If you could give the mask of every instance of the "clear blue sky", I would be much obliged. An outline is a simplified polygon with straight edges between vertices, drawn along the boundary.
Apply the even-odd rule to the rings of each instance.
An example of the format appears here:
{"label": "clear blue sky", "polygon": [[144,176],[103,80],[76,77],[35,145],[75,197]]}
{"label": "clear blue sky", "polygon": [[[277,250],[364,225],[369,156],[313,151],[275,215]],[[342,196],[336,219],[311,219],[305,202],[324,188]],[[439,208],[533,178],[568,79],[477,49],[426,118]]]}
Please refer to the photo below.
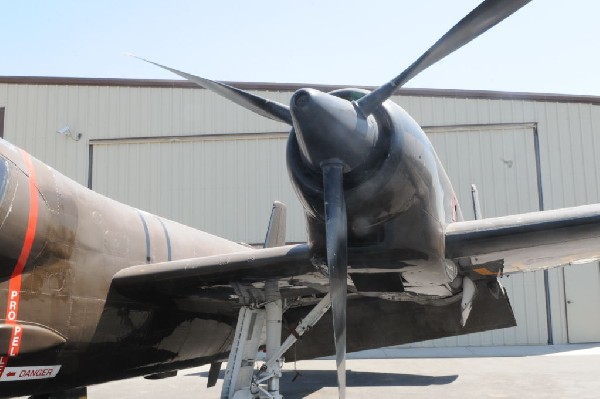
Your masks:
{"label": "clear blue sky", "polygon": [[[359,85],[378,85],[397,75],[479,2],[475,0],[366,1],[362,0],[329,1],[323,0],[187,1],[123,0],[83,1],[6,1],[0,4],[2,46],[0,75],[176,79],[173,75],[124,55],[127,51],[197,75],[217,80],[255,82],[305,83]],[[488,32],[409,82],[408,87],[475,89],[600,95],[600,2],[593,0],[533,0],[530,4]]]}

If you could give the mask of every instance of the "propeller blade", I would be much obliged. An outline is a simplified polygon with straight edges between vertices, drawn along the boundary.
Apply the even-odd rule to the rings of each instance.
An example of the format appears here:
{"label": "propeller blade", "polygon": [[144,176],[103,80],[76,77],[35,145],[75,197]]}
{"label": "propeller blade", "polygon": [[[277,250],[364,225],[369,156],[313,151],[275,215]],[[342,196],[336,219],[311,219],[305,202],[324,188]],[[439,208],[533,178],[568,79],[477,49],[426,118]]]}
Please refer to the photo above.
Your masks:
{"label": "propeller blade", "polygon": [[339,399],[345,398],[346,378],[346,324],[347,278],[347,220],[343,186],[343,163],[339,161],[327,161],[322,164],[324,191],[324,198],[326,222],[326,236],[327,262],[329,271],[330,289],[332,308],[338,384]]}
{"label": "propeller blade", "polygon": [[280,103],[263,98],[225,84],[193,75],[157,63],[134,55],[130,55],[136,58],[174,73],[180,76],[220,95],[255,113],[273,120],[285,123],[292,126],[292,117],[288,106]]}
{"label": "propeller blade", "polygon": [[531,1],[532,0],[486,0],[473,10],[453,27],[411,65],[399,75],[390,81],[376,89],[372,92],[356,101],[358,107],[364,116],[368,116],[393,94],[395,90],[401,87],[416,75],[477,37],[506,18]]}

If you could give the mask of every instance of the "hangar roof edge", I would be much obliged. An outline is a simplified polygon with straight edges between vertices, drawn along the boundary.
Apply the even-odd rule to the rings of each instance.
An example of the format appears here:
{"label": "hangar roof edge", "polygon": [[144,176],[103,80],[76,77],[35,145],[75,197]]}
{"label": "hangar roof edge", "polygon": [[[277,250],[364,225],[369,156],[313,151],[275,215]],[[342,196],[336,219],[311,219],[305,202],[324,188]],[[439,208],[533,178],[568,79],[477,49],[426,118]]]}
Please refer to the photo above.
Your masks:
{"label": "hangar roof edge", "polygon": [[[446,89],[414,88],[400,88],[395,95],[406,96],[437,97],[484,99],[543,101],[546,102],[564,102],[587,103],[600,105],[600,96],[559,94],[550,93],[511,92],[482,90]],[[50,77],[40,76],[0,76],[0,84],[45,85],[92,86],[111,86],[134,87],[163,88],[180,88],[203,89],[192,82],[181,80],[137,79],[109,78]],[[295,91],[301,88],[310,87],[324,91],[328,91],[350,87],[356,87],[370,90],[376,88],[371,86],[355,86],[312,84],[306,83],[278,83],[256,82],[222,82],[246,90],[271,91]]]}

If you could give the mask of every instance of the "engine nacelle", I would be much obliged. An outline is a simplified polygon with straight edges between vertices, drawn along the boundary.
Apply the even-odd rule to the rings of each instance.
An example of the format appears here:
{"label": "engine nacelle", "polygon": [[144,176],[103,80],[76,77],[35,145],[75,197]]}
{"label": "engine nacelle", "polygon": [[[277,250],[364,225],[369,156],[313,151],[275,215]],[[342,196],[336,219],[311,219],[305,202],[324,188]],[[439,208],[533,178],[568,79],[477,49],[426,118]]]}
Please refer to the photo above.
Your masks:
{"label": "engine nacelle", "polygon": [[[366,123],[368,135],[373,135],[376,139],[360,156],[360,161],[345,170],[343,183],[347,210],[349,249],[349,262],[352,273],[401,272],[404,284],[443,284],[452,281],[457,274],[452,264],[445,261],[443,227],[460,216],[452,188],[430,142],[418,124],[399,106],[388,100],[364,121],[355,124]],[[317,255],[324,254],[324,248],[319,244],[325,242],[325,224],[322,175],[312,160],[315,150],[307,156],[304,134],[299,135],[296,122],[290,134],[287,149],[287,164],[292,183],[305,211],[308,227],[308,241]],[[367,91],[355,89],[336,90],[330,94],[350,102],[362,97]],[[327,151],[327,146],[336,144],[322,139],[318,144],[318,151]],[[340,141],[345,139],[340,132],[333,132],[334,139]],[[351,131],[346,139],[353,140],[356,134]]]}

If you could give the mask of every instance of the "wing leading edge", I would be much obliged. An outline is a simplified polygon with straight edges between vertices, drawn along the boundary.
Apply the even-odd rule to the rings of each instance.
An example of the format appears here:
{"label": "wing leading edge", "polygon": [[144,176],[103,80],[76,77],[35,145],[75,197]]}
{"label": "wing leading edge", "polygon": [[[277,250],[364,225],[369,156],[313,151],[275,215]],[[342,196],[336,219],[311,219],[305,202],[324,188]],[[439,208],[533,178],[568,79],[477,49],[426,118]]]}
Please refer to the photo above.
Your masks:
{"label": "wing leading edge", "polygon": [[456,260],[464,271],[474,271],[484,274],[500,272],[504,274],[540,270],[562,265],[577,263],[586,263],[600,259],[600,204],[583,206],[478,220],[452,223],[446,229],[446,254],[448,258]]}
{"label": "wing leading edge", "polygon": [[116,273],[113,279],[113,283],[120,292],[127,293],[170,290],[170,287],[177,287],[181,294],[185,294],[185,287],[227,284],[231,282],[256,282],[276,278],[285,278],[312,272],[316,269],[311,260],[308,246],[304,244],[286,246],[253,250],[226,254],[134,266],[122,270]]}
{"label": "wing leading edge", "polygon": [[[600,204],[563,209],[452,223],[446,228],[446,257],[455,260],[463,271],[487,275],[504,274],[540,270],[573,263],[586,263],[600,259]],[[134,266],[119,271],[112,279],[116,289],[124,293],[177,290],[183,296],[187,287],[227,285],[233,282],[259,282],[268,279],[282,279],[316,273],[318,269],[306,244],[299,244],[190,259]]]}

